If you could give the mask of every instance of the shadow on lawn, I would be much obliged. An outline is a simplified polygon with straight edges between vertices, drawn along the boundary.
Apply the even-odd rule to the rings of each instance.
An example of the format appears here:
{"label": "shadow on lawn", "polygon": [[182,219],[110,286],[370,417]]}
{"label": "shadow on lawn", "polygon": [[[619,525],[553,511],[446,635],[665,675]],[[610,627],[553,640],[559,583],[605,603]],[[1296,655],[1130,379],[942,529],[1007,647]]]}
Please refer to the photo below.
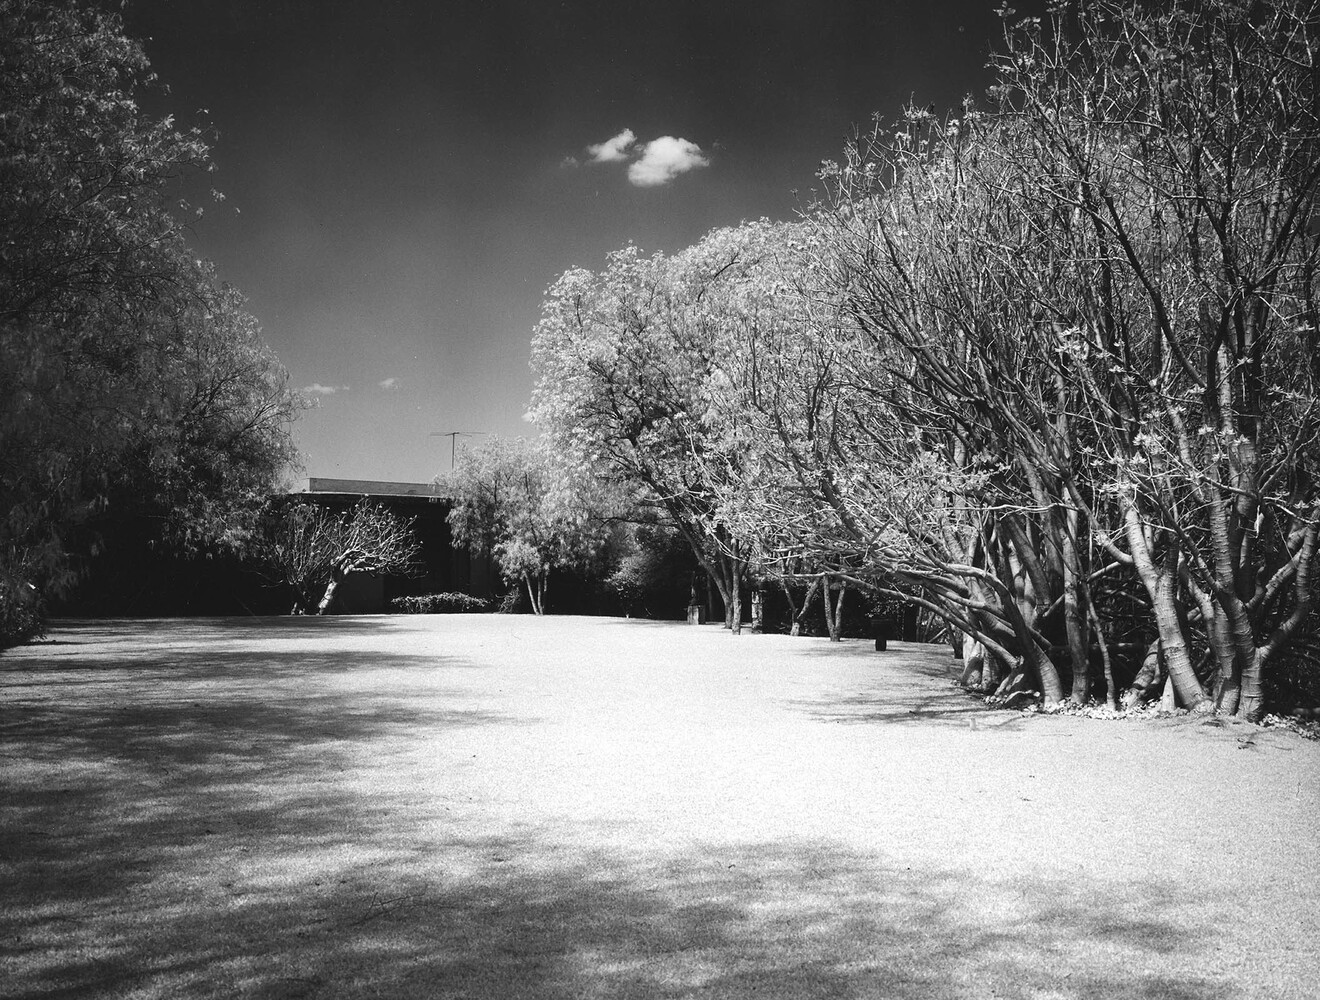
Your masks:
{"label": "shadow on lawn", "polygon": [[161,634],[167,634],[171,641],[256,641],[267,643],[287,640],[377,633],[390,624],[402,622],[402,616],[384,616],[330,615],[326,616],[232,616],[153,619],[147,618],[65,618],[51,620],[47,642],[36,644],[59,646],[107,642],[118,645],[148,643]]}
{"label": "shadow on lawn", "polygon": [[860,682],[846,688],[822,692],[818,697],[791,702],[794,708],[819,721],[849,724],[930,724],[1015,730],[1025,724],[1020,713],[1009,711],[989,711],[982,696],[967,692],[956,684],[960,666],[945,646],[909,643],[890,643],[888,651],[878,652],[865,641],[838,643],[818,643],[802,651],[806,658],[838,658],[862,665],[865,671]]}
{"label": "shadow on lawn", "polygon": [[[1063,886],[1025,880],[1005,891],[1010,911],[988,919],[966,900],[978,890],[948,875],[891,870],[826,844],[760,844],[729,851],[707,847],[644,862],[617,854],[566,850],[527,834],[437,844],[441,857],[460,852],[481,862],[470,877],[452,877],[442,865],[421,865],[382,816],[360,828],[391,848],[368,864],[295,866],[293,877],[266,887],[219,874],[187,895],[181,882],[166,898],[148,878],[161,857],[131,862],[118,883],[99,878],[110,859],[93,853],[64,876],[63,895],[20,889],[4,929],[17,973],[9,987],[30,998],[203,996],[457,998],[533,997],[918,998],[1035,997],[1087,1000],[1227,1000],[1235,991],[1208,979],[1156,971],[1162,958],[1206,947],[1206,928],[1181,926],[1158,889],[1145,887],[1129,907],[1113,907]],[[224,862],[233,835],[213,837],[216,862]],[[251,848],[273,854],[266,842]]]}
{"label": "shadow on lawn", "polygon": [[[443,772],[424,788],[413,787],[431,735],[527,723],[472,707],[443,687],[448,660],[373,655],[372,669],[407,669],[403,680],[382,693],[336,686],[324,655],[165,651],[90,683],[84,662],[80,681],[46,678],[60,696],[6,709],[1,730],[0,933],[7,975],[0,996],[52,1000],[77,997],[484,998],[520,997],[945,998],[1048,995],[1079,1000],[1222,1000],[1234,994],[1214,983],[1168,973],[1194,967],[1215,945],[1215,927],[1195,926],[1159,885],[1130,886],[1124,899],[1099,897],[1092,888],[1024,878],[1010,883],[968,882],[965,874],[899,869],[832,843],[815,841],[629,849],[595,846],[573,825],[557,831],[519,825],[516,815],[491,828],[491,814],[449,797]],[[370,784],[352,777],[362,759],[374,761]]]}

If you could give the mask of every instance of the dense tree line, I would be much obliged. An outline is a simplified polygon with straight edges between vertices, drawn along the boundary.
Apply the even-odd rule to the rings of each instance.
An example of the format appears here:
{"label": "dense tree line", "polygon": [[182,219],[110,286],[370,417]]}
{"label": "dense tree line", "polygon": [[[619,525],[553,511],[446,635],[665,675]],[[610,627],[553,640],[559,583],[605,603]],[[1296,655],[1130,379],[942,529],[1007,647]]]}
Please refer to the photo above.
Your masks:
{"label": "dense tree line", "polygon": [[209,167],[204,135],[144,112],[139,101],[155,81],[140,45],[126,36],[117,14],[65,1],[0,0],[0,511],[0,604],[6,613],[72,585],[113,525],[129,519],[152,526],[151,536],[188,551],[242,544],[256,512],[293,454],[287,426],[299,403],[237,291],[218,282],[211,266],[188,251],[182,220],[199,212],[179,202],[181,178]]}
{"label": "dense tree line", "polygon": [[536,418],[559,452],[626,485],[685,537],[739,626],[741,584],[751,580],[823,581],[826,595],[854,586],[914,603],[939,617],[963,648],[965,685],[1004,698],[1035,692],[1045,701],[1164,697],[1172,704],[1258,717],[1272,671],[1308,664],[1314,636],[1320,503],[1317,482],[1317,260],[1320,255],[1320,115],[1314,2],[1159,4],[1092,2],[1058,6],[1047,19],[1006,20],[990,95],[945,118],[915,109],[897,124],[879,123],[823,169],[821,200],[799,220],[722,229],[673,257],[621,250],[600,271],[570,270],[550,289],[533,345]]}

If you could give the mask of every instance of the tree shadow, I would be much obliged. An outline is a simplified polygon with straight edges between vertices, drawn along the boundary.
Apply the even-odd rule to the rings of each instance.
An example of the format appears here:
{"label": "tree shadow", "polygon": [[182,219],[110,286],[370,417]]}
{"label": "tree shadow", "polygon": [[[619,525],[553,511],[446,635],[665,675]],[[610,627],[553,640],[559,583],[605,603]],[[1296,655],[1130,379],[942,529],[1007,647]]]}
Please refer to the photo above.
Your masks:
{"label": "tree shadow", "polygon": [[43,645],[70,645],[91,642],[149,642],[157,634],[167,633],[172,641],[213,641],[218,634],[228,639],[262,641],[315,638],[379,632],[385,623],[406,622],[407,615],[353,615],[291,616],[232,616],[169,618],[57,618],[50,622],[51,637]]}
{"label": "tree shadow", "polygon": [[711,843],[658,841],[625,814],[610,825],[543,820],[538,825],[453,796],[446,771],[463,763],[431,754],[427,740],[445,734],[472,737],[537,720],[492,713],[447,680],[463,660],[372,654],[372,669],[406,671],[388,694],[342,682],[343,666],[321,654],[281,652],[164,649],[108,668],[81,665],[41,678],[48,691],[7,700],[0,727],[0,903],[0,932],[7,974],[0,996],[40,999],[113,997],[428,998],[545,997],[890,998],[1063,997],[1072,1000],[1225,1000],[1236,993],[1204,968],[1215,955],[1222,929],[1168,885],[1141,883],[1100,895],[1091,883],[969,875],[969,869],[902,867],[879,844],[873,852],[821,838]]}
{"label": "tree shadow", "polygon": [[802,652],[807,659],[826,658],[861,664],[865,670],[861,680],[849,687],[823,691],[818,697],[793,701],[793,707],[819,721],[847,724],[934,724],[976,728],[1015,729],[1025,725],[1019,712],[988,710],[983,696],[968,692],[956,683],[961,668],[945,646],[892,642],[886,651],[875,651],[873,645],[861,640],[833,643],[818,640]]}
{"label": "tree shadow", "polygon": [[[30,883],[19,882],[3,932],[15,946],[16,987],[32,998],[119,996],[416,997],[663,997],[944,998],[1049,996],[1090,1000],[1226,1000],[1237,991],[1208,973],[1187,973],[1187,953],[1200,956],[1215,928],[1188,921],[1160,887],[1146,885],[1115,906],[1057,882],[1023,879],[1010,886],[971,885],[953,872],[901,870],[828,843],[765,843],[726,847],[699,845],[660,857],[568,847],[528,831],[432,844],[440,859],[461,855],[477,862],[460,876],[438,863],[421,864],[398,827],[368,813],[353,817],[378,848],[368,862],[334,864],[333,845],[316,840],[315,820],[338,803],[305,807],[298,817],[314,827],[292,844],[263,838],[238,847],[233,831],[207,831],[208,850],[217,861],[238,858],[238,876],[197,874],[179,859],[172,892],[160,889],[162,857],[143,852],[132,858],[97,844],[61,880],[62,893],[34,895]],[[292,877],[243,878],[242,870],[266,870],[246,849],[282,863]],[[122,872],[116,881],[101,877],[111,864]],[[320,864],[299,863],[320,852]]]}

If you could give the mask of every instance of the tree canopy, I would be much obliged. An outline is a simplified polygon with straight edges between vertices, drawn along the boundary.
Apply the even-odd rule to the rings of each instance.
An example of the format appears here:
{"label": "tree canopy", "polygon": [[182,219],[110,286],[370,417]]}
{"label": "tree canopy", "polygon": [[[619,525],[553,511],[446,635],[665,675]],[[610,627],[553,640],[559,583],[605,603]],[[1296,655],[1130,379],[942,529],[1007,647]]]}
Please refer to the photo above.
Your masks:
{"label": "tree canopy", "polygon": [[117,14],[68,1],[0,0],[0,395],[0,570],[11,595],[30,583],[52,592],[67,587],[97,545],[108,519],[135,516],[155,520],[161,537],[186,546],[238,543],[258,496],[270,490],[294,455],[287,427],[300,403],[237,292],[219,283],[211,266],[189,252],[181,219],[201,212],[178,202],[180,178],[208,168],[208,148],[201,131],[146,114],[138,101],[155,82],[140,44],[127,37]]}
{"label": "tree canopy", "polygon": [[947,117],[914,108],[898,123],[879,122],[822,170],[823,194],[799,222],[720,229],[685,252],[648,258],[629,246],[597,273],[573,269],[551,288],[533,345],[536,418],[555,441],[633,487],[683,531],[735,615],[744,573],[842,581],[917,604],[942,619],[966,658],[964,684],[1001,698],[1035,694],[1048,703],[1159,695],[1188,708],[1259,716],[1273,665],[1310,661],[1316,626],[1315,559],[1320,523],[1316,334],[1320,126],[1313,2],[1148,4],[1087,0],[1053,6],[1047,18],[1006,18],[992,90]]}
{"label": "tree canopy", "polygon": [[572,464],[558,459],[545,441],[493,436],[481,445],[465,449],[454,469],[437,480],[454,502],[448,518],[456,545],[468,547],[473,553],[490,552],[506,581],[524,587],[534,614],[543,614],[545,596],[551,571],[587,564],[605,542],[608,531],[602,491],[586,477],[577,475]]}

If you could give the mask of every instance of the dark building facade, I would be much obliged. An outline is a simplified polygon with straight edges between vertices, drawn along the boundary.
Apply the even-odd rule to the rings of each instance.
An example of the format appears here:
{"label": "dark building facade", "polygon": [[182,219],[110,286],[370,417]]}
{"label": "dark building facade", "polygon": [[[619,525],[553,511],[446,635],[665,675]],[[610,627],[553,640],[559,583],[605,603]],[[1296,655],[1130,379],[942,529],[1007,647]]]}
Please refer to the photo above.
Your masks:
{"label": "dark building facade", "polygon": [[431,484],[339,479],[314,477],[304,480],[288,495],[293,502],[310,502],[340,513],[363,501],[382,506],[398,516],[410,520],[422,548],[417,576],[382,576],[355,573],[342,583],[336,599],[339,613],[379,613],[388,609],[390,599],[401,596],[447,592],[460,592],[488,598],[494,596],[498,579],[489,553],[474,556],[465,548],[454,548],[447,518],[453,501]]}

